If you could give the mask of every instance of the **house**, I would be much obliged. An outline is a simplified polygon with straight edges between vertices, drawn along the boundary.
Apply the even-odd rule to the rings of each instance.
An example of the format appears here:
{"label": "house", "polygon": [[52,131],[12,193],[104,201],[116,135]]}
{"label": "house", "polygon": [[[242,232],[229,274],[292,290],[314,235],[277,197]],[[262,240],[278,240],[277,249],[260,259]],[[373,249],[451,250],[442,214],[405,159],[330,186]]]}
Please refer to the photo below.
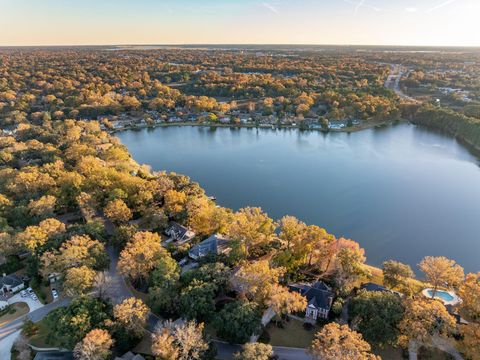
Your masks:
{"label": "house", "polygon": [[72,360],[74,359],[73,354],[73,352],[67,351],[46,351],[42,352],[37,352],[33,360]]}
{"label": "house", "polygon": [[318,318],[327,319],[332,305],[334,295],[330,287],[320,281],[312,285],[299,283],[300,284],[292,284],[288,286],[290,291],[297,292],[307,299],[307,306],[305,310],[305,321],[310,322],[315,322]]}
{"label": "house", "polygon": [[115,360],[145,360],[144,357],[138,354],[136,355],[130,351],[120,357],[115,357]]}
{"label": "house", "polygon": [[5,296],[1,295],[0,296],[0,310],[3,310],[9,305],[8,300]]}
{"label": "house", "polygon": [[8,292],[10,293],[14,293],[19,291],[23,289],[25,285],[24,284],[23,280],[18,276],[14,274],[8,275],[3,274],[3,276],[0,280],[0,293],[4,294]]}
{"label": "house", "polygon": [[55,283],[61,279],[61,273],[56,273],[50,273],[48,276],[48,280],[50,284],[51,284]]}
{"label": "house", "polygon": [[179,224],[175,222],[170,222],[169,225],[165,231],[165,234],[170,237],[165,243],[169,243],[173,242],[179,245],[190,241],[194,238],[196,234],[192,231],[186,227]]}
{"label": "house", "polygon": [[365,290],[369,292],[389,292],[389,290],[383,286],[373,283],[364,283],[366,284],[362,284],[360,288],[361,290]]}
{"label": "house", "polygon": [[457,324],[460,325],[468,325],[469,323],[468,321],[461,317],[461,315],[455,310],[454,306],[449,304],[445,306],[448,312],[451,316],[455,318]]}
{"label": "house", "polygon": [[213,235],[191,248],[189,252],[189,257],[195,260],[199,259],[211,254],[218,255],[222,254],[226,254],[231,250],[228,246],[229,240],[220,235],[216,234],[218,235]]}

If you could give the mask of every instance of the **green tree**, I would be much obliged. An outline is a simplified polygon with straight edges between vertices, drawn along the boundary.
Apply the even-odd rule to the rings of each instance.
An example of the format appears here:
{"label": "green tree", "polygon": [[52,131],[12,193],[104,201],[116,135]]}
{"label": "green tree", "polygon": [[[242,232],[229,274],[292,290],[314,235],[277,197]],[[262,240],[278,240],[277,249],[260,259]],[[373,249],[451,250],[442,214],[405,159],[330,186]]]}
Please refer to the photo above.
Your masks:
{"label": "green tree", "polygon": [[106,326],[111,317],[111,306],[97,299],[86,297],[81,297],[73,300],[71,304],[67,307],[55,309],[47,315],[44,321],[47,329],[46,340],[48,344],[59,347],[63,347],[71,350],[77,343],[83,339],[88,332],[95,328],[102,328]]}
{"label": "green tree", "polygon": [[392,289],[399,289],[405,291],[408,287],[408,280],[414,277],[414,274],[410,266],[397,261],[392,260],[388,260],[383,263],[383,268],[382,268],[384,279],[384,285]]}
{"label": "green tree", "polygon": [[388,344],[395,345],[399,334],[398,325],[403,317],[404,309],[400,299],[397,295],[387,292],[373,292],[361,291],[357,296],[352,299],[349,304],[349,315],[358,330],[363,336],[363,338],[371,344],[384,345]]}
{"label": "green tree", "polygon": [[212,283],[207,283],[197,280],[193,280],[190,284],[181,291],[180,298],[180,313],[188,319],[207,320],[212,316],[215,311],[215,302],[214,300],[218,289],[216,285]]}
{"label": "green tree", "polygon": [[227,304],[217,315],[214,322],[218,335],[231,343],[245,343],[250,339],[251,335],[258,334],[261,328],[261,311],[257,304],[250,302],[237,301]]}

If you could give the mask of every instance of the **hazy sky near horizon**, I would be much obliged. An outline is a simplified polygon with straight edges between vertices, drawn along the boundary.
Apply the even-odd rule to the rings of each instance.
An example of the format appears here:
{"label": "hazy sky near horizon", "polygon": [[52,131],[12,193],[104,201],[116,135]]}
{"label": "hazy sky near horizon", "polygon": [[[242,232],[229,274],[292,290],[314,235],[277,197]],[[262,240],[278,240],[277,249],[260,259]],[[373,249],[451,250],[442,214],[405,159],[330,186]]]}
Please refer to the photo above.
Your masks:
{"label": "hazy sky near horizon", "polygon": [[0,46],[31,45],[91,45],[114,44],[336,44],[480,46],[480,0],[245,0],[0,0]]}

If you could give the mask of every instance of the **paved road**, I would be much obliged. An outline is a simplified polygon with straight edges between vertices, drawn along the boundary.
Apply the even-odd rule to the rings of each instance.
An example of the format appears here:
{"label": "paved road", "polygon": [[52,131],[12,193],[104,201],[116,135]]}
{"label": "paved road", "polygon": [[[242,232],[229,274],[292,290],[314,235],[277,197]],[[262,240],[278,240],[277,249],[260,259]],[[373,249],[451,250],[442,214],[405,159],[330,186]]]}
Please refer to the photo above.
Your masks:
{"label": "paved road", "polygon": [[[305,349],[298,348],[280,347],[275,347],[274,345],[273,349],[275,355],[277,355],[279,360],[312,360],[312,357],[306,353]],[[214,341],[217,348],[217,359],[222,360],[233,360],[233,354],[241,350],[241,346],[229,344],[225,342],[219,341]]]}
{"label": "paved road", "polygon": [[107,252],[110,258],[110,264],[109,268],[105,273],[107,282],[105,292],[107,297],[111,300],[114,305],[120,303],[126,299],[133,296],[130,290],[127,286],[123,277],[119,273],[117,268],[118,260],[118,252],[111,246],[107,246]]}
{"label": "paved road", "polygon": [[42,320],[45,316],[53,310],[61,307],[68,306],[71,300],[70,298],[63,298],[56,301],[46,305],[40,308],[18,318],[7,324],[0,327],[0,341],[11,334],[21,329],[22,326],[25,319],[28,318],[34,322],[38,322]]}
{"label": "paved road", "polygon": [[11,358],[11,349],[14,343],[19,336],[21,331],[19,330],[15,332],[6,337],[5,337],[1,340],[0,341],[0,359],[5,360],[10,360]]}
{"label": "paved road", "polygon": [[[391,64],[392,69],[385,82],[384,86],[389,89],[393,90],[399,97],[410,102],[418,103],[419,101],[403,93],[400,88],[400,82],[402,77],[405,73],[405,70],[401,67],[403,66]],[[408,71],[407,74],[408,76]]]}

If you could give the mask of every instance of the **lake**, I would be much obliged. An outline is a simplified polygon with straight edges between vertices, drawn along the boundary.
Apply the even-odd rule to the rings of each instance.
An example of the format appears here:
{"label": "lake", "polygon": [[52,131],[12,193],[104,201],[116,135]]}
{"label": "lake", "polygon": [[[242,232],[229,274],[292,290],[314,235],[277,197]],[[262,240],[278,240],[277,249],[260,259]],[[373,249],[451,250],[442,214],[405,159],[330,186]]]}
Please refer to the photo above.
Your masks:
{"label": "lake", "polygon": [[315,224],[325,228],[331,233],[356,240],[366,249],[367,263],[378,266],[385,260],[394,259],[410,264],[414,269],[425,255],[446,256],[455,260],[469,271],[480,271],[480,175],[479,160],[453,139],[405,123],[354,133],[338,133],[302,132],[295,129],[285,130],[236,128],[182,127],[163,127],[121,132],[118,136],[138,162],[151,165],[154,170],[166,170],[186,174],[199,183],[209,195],[216,196],[219,204],[235,209],[247,206],[260,206],[275,220],[287,214],[295,216],[308,224]]}

